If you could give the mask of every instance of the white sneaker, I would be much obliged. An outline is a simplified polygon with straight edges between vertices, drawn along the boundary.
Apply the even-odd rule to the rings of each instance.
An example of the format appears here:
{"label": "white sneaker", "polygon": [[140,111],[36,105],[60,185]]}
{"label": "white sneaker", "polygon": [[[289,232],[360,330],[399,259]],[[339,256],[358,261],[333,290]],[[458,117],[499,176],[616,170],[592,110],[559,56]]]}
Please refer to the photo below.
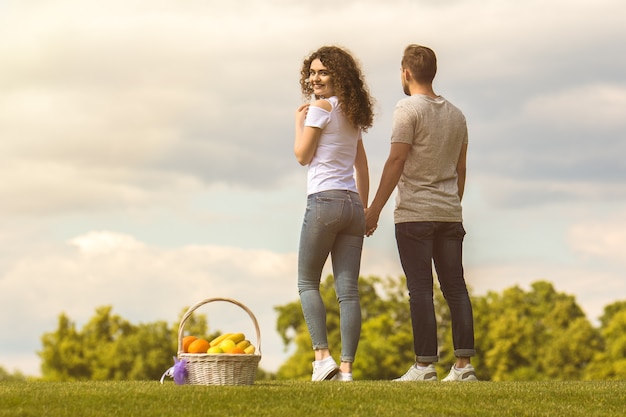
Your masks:
{"label": "white sneaker", "polygon": [[332,357],[329,357],[325,359],[320,361],[314,361],[313,366],[312,381],[321,381],[330,379],[336,375],[340,371],[336,363]]}
{"label": "white sneaker", "polygon": [[434,365],[430,364],[425,369],[420,369],[415,365],[411,366],[411,367],[402,377],[392,380],[395,381],[405,382],[410,381],[437,381],[437,374]]}
{"label": "white sneaker", "polygon": [[339,372],[331,379],[334,381],[350,382],[353,381],[352,373],[347,373]]}
{"label": "white sneaker", "polygon": [[475,370],[470,363],[463,368],[458,369],[453,365],[449,374],[442,380],[447,382],[452,381],[476,381],[478,380],[475,373]]}

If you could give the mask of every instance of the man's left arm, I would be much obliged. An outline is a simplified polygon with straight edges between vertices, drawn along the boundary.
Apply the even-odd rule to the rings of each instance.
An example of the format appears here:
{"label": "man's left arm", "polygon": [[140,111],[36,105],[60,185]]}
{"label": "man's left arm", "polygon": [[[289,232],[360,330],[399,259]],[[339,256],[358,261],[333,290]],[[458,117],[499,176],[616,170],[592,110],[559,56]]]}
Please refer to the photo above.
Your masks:
{"label": "man's left arm", "polygon": [[466,179],[466,174],[467,166],[466,162],[467,156],[467,152],[468,144],[464,143],[461,148],[461,150],[457,164],[456,168],[457,176],[458,193],[460,201],[463,198]]}

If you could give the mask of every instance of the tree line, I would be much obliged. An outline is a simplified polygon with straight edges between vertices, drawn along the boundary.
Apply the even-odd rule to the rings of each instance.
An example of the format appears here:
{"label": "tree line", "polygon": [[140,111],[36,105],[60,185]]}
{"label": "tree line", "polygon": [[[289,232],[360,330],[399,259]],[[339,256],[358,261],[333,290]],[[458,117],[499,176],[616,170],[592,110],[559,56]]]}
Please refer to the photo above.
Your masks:
{"label": "tree line", "polygon": [[[526,291],[517,286],[480,296],[471,295],[474,308],[475,331],[477,355],[471,359],[480,380],[505,381],[625,379],[626,375],[626,300],[606,305],[598,327],[594,327],[571,295],[559,292],[547,281],[537,281]],[[94,316],[80,329],[64,314],[59,315],[57,329],[42,336],[41,367],[43,379],[54,381],[93,380],[156,380],[172,365],[177,349],[178,326],[186,308],[181,311],[178,322],[170,323],[163,321],[144,324],[133,324],[113,313],[111,305],[97,308]],[[360,277],[360,291],[363,322],[360,342],[353,371],[355,379],[387,380],[400,376],[414,360],[413,345],[408,300],[404,278]],[[298,299],[288,304],[274,307],[278,315],[276,328],[287,349],[294,351],[274,374],[259,369],[257,379],[310,379],[313,356],[310,339]],[[438,287],[435,292],[435,303],[439,329],[440,360],[436,365],[440,374],[445,374],[454,361],[449,310]],[[337,360],[340,352],[339,307],[335,297],[333,278],[331,274],[321,282],[321,292],[327,308],[330,349]],[[190,334],[203,335],[209,340],[221,332],[217,329],[209,331],[206,317],[197,313],[186,322],[186,329]],[[0,367],[0,379],[11,377]]]}

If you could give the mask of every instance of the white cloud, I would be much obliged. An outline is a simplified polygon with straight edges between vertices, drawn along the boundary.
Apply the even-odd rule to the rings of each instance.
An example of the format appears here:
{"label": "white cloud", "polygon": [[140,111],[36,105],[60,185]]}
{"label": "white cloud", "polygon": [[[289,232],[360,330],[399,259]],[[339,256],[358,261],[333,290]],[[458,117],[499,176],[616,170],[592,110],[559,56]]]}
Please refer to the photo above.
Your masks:
{"label": "white cloud", "polygon": [[106,231],[100,231],[96,232],[91,232],[85,235],[76,237],[69,242],[78,247],[83,254],[104,254],[119,251],[125,251],[142,249],[144,245],[131,236],[114,233]]}
{"label": "white cloud", "polygon": [[[323,42],[343,44],[355,52],[371,80],[377,100],[390,108],[398,97],[397,66],[402,48],[411,41],[431,44],[441,56],[441,83],[465,89],[479,81],[478,91],[467,95],[472,108],[491,106],[481,100],[485,81],[504,79],[508,85],[534,84],[548,63],[566,65],[571,58],[580,59],[575,46],[581,42],[614,42],[623,32],[615,22],[623,4],[607,0],[590,6],[584,2],[553,1],[543,14],[535,11],[544,3],[482,3],[479,8],[474,1],[439,2],[382,1],[330,3],[317,6],[334,9],[327,26],[334,29],[320,35],[315,19],[309,19],[311,5],[281,1],[228,3],[211,1],[149,2],[138,0],[106,2],[40,1],[35,9],[29,2],[11,3],[0,18],[0,65],[3,69],[0,100],[0,160],[9,179],[0,188],[0,200],[11,202],[1,207],[5,213],[84,211],[150,204],[166,193],[181,195],[202,190],[202,184],[229,183],[250,186],[274,185],[295,171],[290,148],[292,111],[298,101],[297,76],[300,58]],[[554,116],[555,123],[566,119],[558,109],[564,103],[577,113],[569,99],[582,91],[564,86],[562,96],[538,96],[528,104],[527,112],[530,117]],[[608,83],[581,92],[596,105],[607,106],[611,112],[596,112],[596,121],[614,120],[623,100],[623,88]],[[416,25],[396,25],[408,13],[414,13]],[[547,59],[554,49],[565,55],[563,59]],[[358,18],[359,25],[332,24]],[[506,107],[502,99],[516,100],[510,95],[498,99],[497,107]],[[590,29],[588,34],[580,31],[581,21]],[[381,112],[387,119],[391,111],[384,108]],[[381,117],[376,123],[383,125],[389,121]],[[372,165],[381,162],[373,154]],[[377,37],[365,36],[375,29]]]}
{"label": "white cloud", "polygon": [[568,90],[548,95],[537,96],[527,102],[523,111],[527,117],[544,125],[554,125],[558,128],[568,131],[573,131],[583,128],[588,131],[594,132],[626,128],[626,119],[623,114],[626,107],[626,85],[595,84],[593,85],[582,85],[574,86]]}
{"label": "white cloud", "polygon": [[[492,205],[499,207],[504,207],[514,209],[520,209],[555,204],[559,206],[572,204],[584,201],[590,203],[603,201],[607,199],[626,200],[626,184],[609,181],[602,183],[596,182],[594,178],[584,179],[568,178],[561,173],[555,173],[553,179],[548,174],[535,172],[537,178],[529,177],[525,179],[518,178],[509,175],[500,177],[478,174],[476,179],[485,191],[485,196]],[[508,170],[515,170],[518,166],[525,171],[530,167],[524,165],[529,164],[529,160],[521,156],[509,163]],[[535,163],[535,168],[538,170],[547,168]],[[556,159],[551,162],[556,165]]]}
{"label": "white cloud", "polygon": [[597,218],[571,225],[568,238],[569,243],[574,251],[581,254],[586,257],[590,257],[597,258],[604,262],[609,262],[624,266],[626,263],[625,253],[626,243],[626,213],[621,213],[618,215],[612,215],[605,218]]}

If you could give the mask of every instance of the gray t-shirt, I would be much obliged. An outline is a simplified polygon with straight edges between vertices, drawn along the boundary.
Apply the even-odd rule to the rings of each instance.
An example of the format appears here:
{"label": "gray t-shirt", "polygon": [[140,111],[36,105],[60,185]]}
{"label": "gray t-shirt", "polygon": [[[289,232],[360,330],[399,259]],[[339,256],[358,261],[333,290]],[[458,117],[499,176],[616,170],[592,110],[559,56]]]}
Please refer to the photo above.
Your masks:
{"label": "gray t-shirt", "polygon": [[414,95],[398,101],[394,112],[391,142],[408,143],[411,147],[398,186],[394,216],[395,223],[423,221],[462,222],[462,208],[458,192],[457,173],[456,169],[462,146],[469,142],[465,117],[459,109],[442,97],[433,98],[423,95]]}

